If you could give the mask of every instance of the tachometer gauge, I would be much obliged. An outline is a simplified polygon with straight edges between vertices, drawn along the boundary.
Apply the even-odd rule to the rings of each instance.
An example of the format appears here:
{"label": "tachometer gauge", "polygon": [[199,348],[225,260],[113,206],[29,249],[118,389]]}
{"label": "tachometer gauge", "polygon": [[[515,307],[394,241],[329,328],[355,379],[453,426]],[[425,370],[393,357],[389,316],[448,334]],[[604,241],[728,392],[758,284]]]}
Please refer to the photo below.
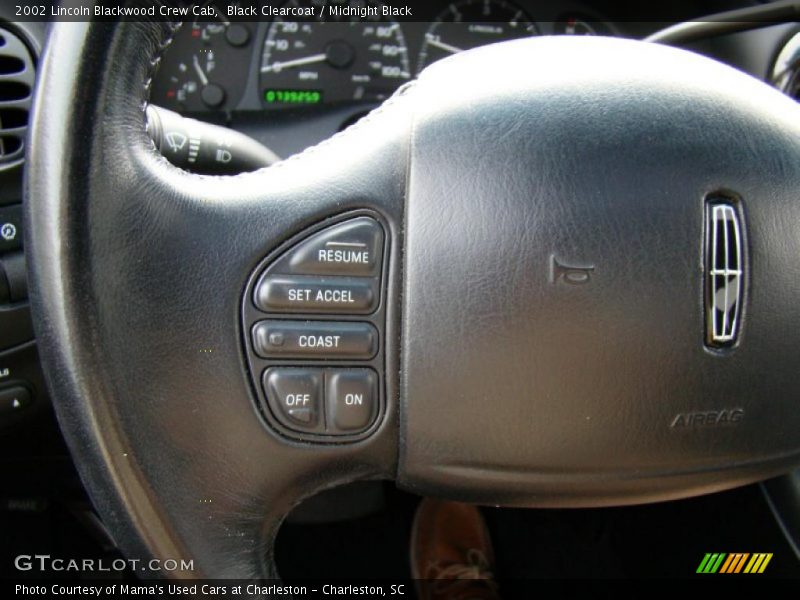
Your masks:
{"label": "tachometer gauge", "polygon": [[487,44],[537,35],[538,29],[522,10],[510,2],[503,0],[462,0],[451,4],[432,22],[425,35],[418,62],[418,72],[433,62],[455,53]]}
{"label": "tachometer gauge", "polygon": [[183,113],[229,109],[235,107],[244,88],[251,51],[251,24],[230,23],[225,17],[224,2],[206,2],[203,6],[211,4],[218,6],[217,17],[199,18],[182,26],[163,59],[153,86],[151,97],[153,103]]}
{"label": "tachometer gauge", "polygon": [[[262,98],[268,108],[359,100],[373,102],[383,101],[411,76],[407,46],[400,25],[395,22],[381,20],[380,16],[352,20],[299,22],[277,19],[270,26],[265,40],[260,70]],[[354,9],[367,6],[378,7],[377,14],[381,15],[380,4],[369,1],[336,2]],[[303,7],[318,5],[318,0],[291,0],[283,6]]]}

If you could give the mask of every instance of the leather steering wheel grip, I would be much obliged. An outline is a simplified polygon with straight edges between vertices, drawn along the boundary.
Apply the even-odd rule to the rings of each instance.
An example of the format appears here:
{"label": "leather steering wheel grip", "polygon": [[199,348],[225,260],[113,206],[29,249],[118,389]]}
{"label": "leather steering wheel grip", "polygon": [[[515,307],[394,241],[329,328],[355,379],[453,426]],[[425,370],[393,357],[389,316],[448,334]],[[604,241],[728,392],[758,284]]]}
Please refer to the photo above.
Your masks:
{"label": "leather steering wheel grip", "polygon": [[[274,578],[273,543],[278,526],[294,504],[322,489],[361,478],[394,478],[397,461],[397,382],[387,379],[385,416],[374,434],[359,443],[318,446],[282,439],[263,425],[246,372],[240,327],[241,296],[250,270],[284,241],[314,223],[355,208],[379,210],[392,229],[402,218],[408,116],[399,98],[343,134],[273,168],[233,177],[204,177],[180,171],[159,156],[145,132],[144,110],[150,80],[176,26],[163,23],[130,23],[59,23],[52,26],[36,96],[26,187],[29,262],[37,337],[60,423],[87,490],[118,544],[129,557],[194,560],[194,571],[171,573],[171,577]],[[399,228],[391,232],[388,294],[397,294]],[[388,339],[398,339],[398,315],[390,310],[386,330]],[[386,348],[387,372],[397,373],[398,350]]]}

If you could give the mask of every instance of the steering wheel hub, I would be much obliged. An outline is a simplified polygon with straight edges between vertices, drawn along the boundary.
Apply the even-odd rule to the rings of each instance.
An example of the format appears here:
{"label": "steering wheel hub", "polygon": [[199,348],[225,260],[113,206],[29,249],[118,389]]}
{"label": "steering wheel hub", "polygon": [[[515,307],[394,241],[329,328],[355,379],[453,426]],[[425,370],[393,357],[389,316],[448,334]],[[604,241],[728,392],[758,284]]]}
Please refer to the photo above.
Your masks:
{"label": "steering wheel hub", "polygon": [[[793,333],[795,275],[784,267],[800,252],[796,226],[800,217],[791,182],[799,173],[787,161],[793,149],[775,146],[787,133],[773,118],[788,109],[783,99],[764,88],[733,70],[684,52],[598,40],[536,40],[496,46],[433,66],[420,80],[411,155],[407,211],[403,363],[404,435],[401,480],[414,490],[491,503],[581,504],[639,500],[670,485],[708,488],[711,472],[723,472],[780,461],[800,450],[797,418],[786,419],[800,391],[796,360],[785,344],[800,342]],[[520,68],[523,56],[549,56],[535,68]],[[514,79],[496,65],[511,65]]]}

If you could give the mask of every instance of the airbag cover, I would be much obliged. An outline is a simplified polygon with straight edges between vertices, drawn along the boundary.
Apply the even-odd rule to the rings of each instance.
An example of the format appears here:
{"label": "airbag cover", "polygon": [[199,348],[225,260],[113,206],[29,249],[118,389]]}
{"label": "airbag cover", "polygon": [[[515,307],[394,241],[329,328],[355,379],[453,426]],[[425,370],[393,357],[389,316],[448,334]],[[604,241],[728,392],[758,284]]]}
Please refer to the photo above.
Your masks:
{"label": "airbag cover", "polygon": [[[417,111],[411,149],[407,217],[403,327],[401,484],[415,491],[489,503],[551,506],[588,505],[656,500],[727,487],[774,473],[796,462],[800,443],[800,296],[797,283],[800,275],[800,109],[791,101],[756,80],[713,61],[676,49],[623,40],[545,38],[502,44],[460,54],[427,69],[415,89]],[[739,201],[746,221],[747,285],[740,340],[736,347],[720,352],[704,346],[704,201],[720,191]]]}

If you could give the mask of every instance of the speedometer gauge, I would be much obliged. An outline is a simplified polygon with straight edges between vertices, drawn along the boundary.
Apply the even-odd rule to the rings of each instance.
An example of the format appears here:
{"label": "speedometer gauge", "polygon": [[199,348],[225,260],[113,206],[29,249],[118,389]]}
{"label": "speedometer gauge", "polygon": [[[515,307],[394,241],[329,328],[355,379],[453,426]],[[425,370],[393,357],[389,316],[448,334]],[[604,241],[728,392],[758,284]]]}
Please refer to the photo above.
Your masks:
{"label": "speedometer gauge", "polygon": [[[270,108],[358,100],[377,102],[384,100],[411,76],[408,51],[399,23],[373,18],[348,20],[299,22],[277,19],[271,24],[265,40],[260,71],[262,98],[266,106]],[[316,6],[318,0],[291,0],[283,6],[292,7]],[[354,1],[346,4],[355,10],[360,6],[377,6],[380,15],[380,5],[374,2]]]}
{"label": "speedometer gauge", "polygon": [[530,36],[538,34],[538,29],[522,10],[510,2],[503,0],[463,0],[450,4],[431,24],[426,33],[418,62],[418,71],[422,71],[426,66],[449,55],[465,50],[488,44]]}

